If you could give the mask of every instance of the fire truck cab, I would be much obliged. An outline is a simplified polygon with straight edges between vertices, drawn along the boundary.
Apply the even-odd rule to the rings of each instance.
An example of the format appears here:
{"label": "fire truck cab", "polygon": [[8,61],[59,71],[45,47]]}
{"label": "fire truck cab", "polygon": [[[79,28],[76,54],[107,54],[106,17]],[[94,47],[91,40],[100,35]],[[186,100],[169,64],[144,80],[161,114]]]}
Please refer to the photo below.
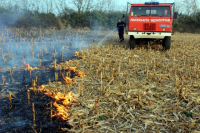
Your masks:
{"label": "fire truck cab", "polygon": [[[135,45],[144,44],[161,44],[165,50],[166,50],[170,49],[171,45],[171,35],[173,35],[172,24],[173,26],[173,19],[177,19],[177,12],[174,12],[175,3],[168,3],[150,2],[146,2],[143,4],[131,4],[130,10],[128,16],[128,29],[127,34],[130,35],[129,45],[133,50],[135,47]],[[127,11],[128,13],[128,9],[127,7]]]}

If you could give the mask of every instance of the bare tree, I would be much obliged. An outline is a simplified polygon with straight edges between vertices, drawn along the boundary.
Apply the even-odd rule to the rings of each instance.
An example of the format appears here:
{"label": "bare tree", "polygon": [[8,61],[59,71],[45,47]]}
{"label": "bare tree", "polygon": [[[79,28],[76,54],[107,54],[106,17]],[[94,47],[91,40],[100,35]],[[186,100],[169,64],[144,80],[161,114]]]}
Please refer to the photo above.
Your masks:
{"label": "bare tree", "polygon": [[92,7],[92,3],[91,5],[92,1],[93,0],[88,0],[88,2],[86,4],[86,11],[89,11]]}
{"label": "bare tree", "polygon": [[28,0],[22,0],[23,6],[24,9],[27,10],[28,10],[29,5]]}
{"label": "bare tree", "polygon": [[53,11],[53,0],[46,0],[45,4],[46,2],[46,12],[48,13],[52,13]]}
{"label": "bare tree", "polygon": [[95,5],[95,10],[97,10],[104,11],[105,9],[104,10],[105,6],[106,0],[97,0],[99,1],[95,3],[96,7]]}
{"label": "bare tree", "polygon": [[197,0],[191,0],[191,4],[192,14],[195,15],[198,11]]}
{"label": "bare tree", "polygon": [[83,7],[83,0],[74,0],[72,1],[75,6],[77,7],[79,16],[80,16],[81,10]]}
{"label": "bare tree", "polygon": [[193,0],[187,1],[189,0],[183,0],[183,8],[182,6],[183,10],[182,12],[189,15],[194,14],[196,14],[198,11],[197,0]]}
{"label": "bare tree", "polygon": [[53,0],[54,5],[54,9],[58,10],[57,11],[57,14],[61,15],[67,6],[66,4],[66,0]]}
{"label": "bare tree", "polygon": [[95,4],[95,8],[92,9],[96,10],[101,11],[106,11],[107,12],[111,11],[114,6],[113,5],[113,0],[99,0],[94,3]]}
{"label": "bare tree", "polygon": [[179,0],[175,0],[175,11],[179,13],[182,13],[184,8],[182,7],[184,6],[183,2]]}
{"label": "bare tree", "polygon": [[76,5],[76,7],[78,11],[79,17],[82,11],[83,12],[91,10],[93,6],[93,0],[71,0],[71,2],[75,7]]}
{"label": "bare tree", "polygon": [[36,11],[40,11],[41,7],[40,9],[41,4],[40,6],[41,2],[40,4],[41,1],[39,0],[35,0],[36,10]]}
{"label": "bare tree", "polygon": [[114,10],[114,7],[115,5],[113,0],[107,0],[107,4],[106,2],[107,8],[107,12],[110,12]]}

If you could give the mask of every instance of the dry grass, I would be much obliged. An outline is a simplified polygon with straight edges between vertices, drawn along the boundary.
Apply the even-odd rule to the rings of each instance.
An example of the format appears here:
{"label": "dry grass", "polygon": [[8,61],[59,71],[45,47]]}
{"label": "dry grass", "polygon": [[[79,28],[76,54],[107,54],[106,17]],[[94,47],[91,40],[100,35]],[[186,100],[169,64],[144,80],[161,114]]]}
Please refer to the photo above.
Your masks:
{"label": "dry grass", "polygon": [[[67,91],[79,92],[77,98],[78,102],[72,103],[70,111],[69,123],[73,127],[68,131],[73,132],[195,132],[200,131],[200,114],[199,73],[200,75],[199,66],[200,61],[199,54],[200,42],[198,34],[180,34],[178,33],[172,37],[173,42],[171,50],[167,51],[162,51],[160,46],[157,50],[152,48],[137,48],[133,50],[126,48],[128,43],[127,41],[124,43],[118,43],[116,38],[110,39],[103,45],[98,47],[96,46],[90,48],[79,52],[79,57],[82,60],[77,60],[69,65],[76,66],[78,70],[85,72],[86,76],[85,78],[76,78],[76,84],[69,86]],[[79,89],[83,91],[81,95]],[[62,65],[67,66],[67,64],[63,64]]]}

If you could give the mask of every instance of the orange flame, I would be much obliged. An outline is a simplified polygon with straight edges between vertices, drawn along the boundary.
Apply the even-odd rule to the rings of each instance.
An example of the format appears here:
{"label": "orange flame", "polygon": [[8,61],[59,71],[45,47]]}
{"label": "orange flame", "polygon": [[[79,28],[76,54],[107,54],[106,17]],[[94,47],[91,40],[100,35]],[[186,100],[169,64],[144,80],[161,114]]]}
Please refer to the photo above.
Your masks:
{"label": "orange flame", "polygon": [[64,74],[61,73],[62,76],[66,84],[73,84],[72,79],[71,78],[67,76],[65,78]]}
{"label": "orange flame", "polygon": [[67,67],[65,68],[74,72],[76,71],[76,67]]}
{"label": "orange flame", "polygon": [[80,71],[77,73],[77,77],[86,77],[85,73],[81,71]]}
{"label": "orange flame", "polygon": [[37,70],[39,68],[35,67],[33,69],[33,66],[32,68],[28,62],[28,65],[25,61],[25,59],[23,59],[24,66],[25,64],[27,68],[24,70]]}
{"label": "orange flame", "polygon": [[56,108],[57,113],[52,116],[56,116],[62,118],[64,120],[68,120],[69,116],[69,113],[68,115],[67,110],[65,106],[61,105],[58,105],[55,101],[53,104]]}
{"label": "orange flame", "polygon": [[62,104],[64,105],[58,105],[57,102],[54,102],[53,105],[58,108],[56,108],[57,112],[54,116],[56,116],[62,118],[64,120],[68,120],[69,116],[68,111],[71,104],[75,99],[74,94],[75,93],[70,92],[65,96],[59,92],[58,92],[56,96],[55,97],[56,100],[62,100]]}
{"label": "orange flame", "polygon": [[76,61],[72,60],[69,60],[69,63],[74,63]]}
{"label": "orange flame", "polygon": [[[76,101],[75,94],[72,92],[70,92],[66,95],[63,94],[59,92],[57,93],[53,92],[52,90],[46,89],[44,85],[41,86],[37,89],[41,92],[44,92],[44,94],[56,100],[53,104],[56,108],[56,113],[54,113],[53,117],[57,116],[58,117],[62,118],[64,120],[68,120],[69,116],[68,111],[72,102]],[[62,105],[58,104],[57,101],[60,101],[58,102],[64,105]],[[33,90],[33,87],[29,88],[29,89]]]}
{"label": "orange flame", "polygon": [[[58,63],[57,65],[63,65],[65,63],[60,62],[62,63]],[[50,64],[56,64],[54,63],[56,62],[52,63]]]}
{"label": "orange flame", "polygon": [[68,60],[70,61],[66,61],[66,64],[72,63],[76,62],[73,60]]}
{"label": "orange flame", "polygon": [[75,56],[79,56],[79,52],[77,50],[75,53]]}

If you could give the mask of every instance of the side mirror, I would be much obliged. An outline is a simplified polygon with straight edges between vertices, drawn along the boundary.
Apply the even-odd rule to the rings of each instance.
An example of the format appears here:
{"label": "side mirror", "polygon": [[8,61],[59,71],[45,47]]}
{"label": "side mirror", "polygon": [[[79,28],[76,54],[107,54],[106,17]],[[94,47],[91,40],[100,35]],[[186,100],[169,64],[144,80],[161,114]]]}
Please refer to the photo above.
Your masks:
{"label": "side mirror", "polygon": [[174,12],[174,14],[173,18],[176,19],[177,19],[178,15],[178,12]]}
{"label": "side mirror", "polygon": [[125,18],[125,14],[123,14],[123,18]]}

